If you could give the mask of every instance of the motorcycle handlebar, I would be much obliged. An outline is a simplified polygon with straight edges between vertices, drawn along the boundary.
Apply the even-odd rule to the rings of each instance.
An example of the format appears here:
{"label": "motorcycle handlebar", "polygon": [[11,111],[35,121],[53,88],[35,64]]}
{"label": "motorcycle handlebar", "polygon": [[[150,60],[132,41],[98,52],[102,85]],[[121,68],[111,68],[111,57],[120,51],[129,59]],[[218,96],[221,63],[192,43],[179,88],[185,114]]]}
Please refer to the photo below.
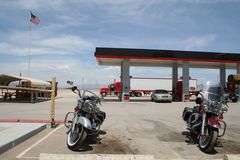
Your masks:
{"label": "motorcycle handlebar", "polygon": [[67,81],[68,84],[72,86],[71,89],[75,94],[79,95],[80,98],[84,97],[85,93],[88,92],[95,96],[96,98],[95,103],[97,104],[98,102],[101,106],[101,102],[103,99],[102,95],[101,97],[100,97],[91,91],[87,90],[84,90],[82,95],[80,89],[78,89],[78,87],[73,85],[73,82],[69,81]]}

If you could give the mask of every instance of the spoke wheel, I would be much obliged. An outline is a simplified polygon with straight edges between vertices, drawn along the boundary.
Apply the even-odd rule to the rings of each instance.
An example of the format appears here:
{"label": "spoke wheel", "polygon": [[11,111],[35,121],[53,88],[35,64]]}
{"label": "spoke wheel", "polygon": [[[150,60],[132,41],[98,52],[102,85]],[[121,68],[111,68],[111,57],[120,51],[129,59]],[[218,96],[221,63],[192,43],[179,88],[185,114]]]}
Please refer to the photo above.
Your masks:
{"label": "spoke wheel", "polygon": [[214,148],[217,141],[218,135],[218,129],[216,128],[214,128],[210,126],[206,126],[204,129],[204,135],[201,135],[199,139],[199,148],[204,152],[208,153],[212,152]]}
{"label": "spoke wheel", "polygon": [[74,130],[72,131],[73,130],[69,131],[69,133],[67,135],[67,145],[70,150],[78,150],[82,147],[83,143],[86,138],[87,134],[83,127],[80,125],[76,125]]}

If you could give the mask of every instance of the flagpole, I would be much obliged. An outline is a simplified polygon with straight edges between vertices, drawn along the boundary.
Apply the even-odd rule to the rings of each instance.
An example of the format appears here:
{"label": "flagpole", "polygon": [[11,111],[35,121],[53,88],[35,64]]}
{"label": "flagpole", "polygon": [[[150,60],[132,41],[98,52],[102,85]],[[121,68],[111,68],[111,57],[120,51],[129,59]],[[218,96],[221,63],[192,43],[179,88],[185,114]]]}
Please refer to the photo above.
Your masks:
{"label": "flagpole", "polygon": [[31,21],[29,24],[29,49],[28,62],[28,77],[30,77],[30,67],[31,53],[31,29],[32,31],[31,26]]}
{"label": "flagpole", "polygon": [[33,23],[37,25],[40,23],[40,19],[36,16],[32,14],[31,9],[30,12],[31,17],[29,23],[29,49],[28,64],[28,77],[30,77],[30,73],[31,65],[30,67],[31,62],[30,64],[31,60],[31,44],[32,36],[31,38],[32,34],[31,36],[32,32],[31,34],[32,30],[31,23]]}

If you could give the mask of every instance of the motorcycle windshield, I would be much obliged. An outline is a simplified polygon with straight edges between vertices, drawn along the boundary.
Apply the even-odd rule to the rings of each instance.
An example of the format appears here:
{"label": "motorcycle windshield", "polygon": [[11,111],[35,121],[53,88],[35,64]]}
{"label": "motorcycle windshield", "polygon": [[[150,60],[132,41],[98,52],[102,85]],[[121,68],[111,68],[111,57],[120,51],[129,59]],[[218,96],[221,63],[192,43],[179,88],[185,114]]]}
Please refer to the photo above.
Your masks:
{"label": "motorcycle windshield", "polygon": [[221,83],[207,82],[204,87],[203,91],[204,95],[204,99],[207,101],[214,101],[221,102],[222,100],[222,98],[224,94],[224,88],[219,84]]}
{"label": "motorcycle windshield", "polygon": [[220,83],[207,82],[204,86],[203,90],[200,93],[203,99],[204,105],[204,110],[207,112],[213,113],[217,115],[223,114],[222,113],[227,111],[227,100],[226,102],[227,95],[225,94],[225,90]]}

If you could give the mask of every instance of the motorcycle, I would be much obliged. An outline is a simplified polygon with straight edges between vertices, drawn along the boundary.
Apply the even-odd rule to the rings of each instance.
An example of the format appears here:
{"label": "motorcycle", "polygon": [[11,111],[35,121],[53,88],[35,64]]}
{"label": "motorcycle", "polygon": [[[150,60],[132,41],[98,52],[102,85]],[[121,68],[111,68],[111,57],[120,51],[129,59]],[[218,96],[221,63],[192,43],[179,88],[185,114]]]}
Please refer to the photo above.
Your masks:
{"label": "motorcycle", "polygon": [[101,105],[102,98],[99,97],[94,93],[90,91],[86,90],[81,94],[81,92],[76,86],[72,86],[72,91],[78,95],[79,97],[77,105],[74,109],[74,112],[68,112],[65,117],[64,124],[68,129],[67,134],[67,145],[69,149],[75,151],[80,149],[84,144],[84,142],[88,136],[94,135],[98,135],[101,126],[105,119],[106,115],[106,113],[100,110],[98,106],[99,105]]}
{"label": "motorcycle", "polygon": [[208,82],[202,91],[196,92],[196,97],[197,95],[196,102],[197,106],[192,107],[194,108],[186,107],[184,109],[182,115],[183,120],[187,123],[187,128],[189,131],[191,136],[195,138],[199,145],[200,150],[206,153],[210,153],[214,151],[214,147],[217,145],[218,137],[224,136],[226,129],[226,124],[223,120],[223,114],[228,111],[227,98],[225,94],[224,88],[219,84],[213,84],[210,82]]}

